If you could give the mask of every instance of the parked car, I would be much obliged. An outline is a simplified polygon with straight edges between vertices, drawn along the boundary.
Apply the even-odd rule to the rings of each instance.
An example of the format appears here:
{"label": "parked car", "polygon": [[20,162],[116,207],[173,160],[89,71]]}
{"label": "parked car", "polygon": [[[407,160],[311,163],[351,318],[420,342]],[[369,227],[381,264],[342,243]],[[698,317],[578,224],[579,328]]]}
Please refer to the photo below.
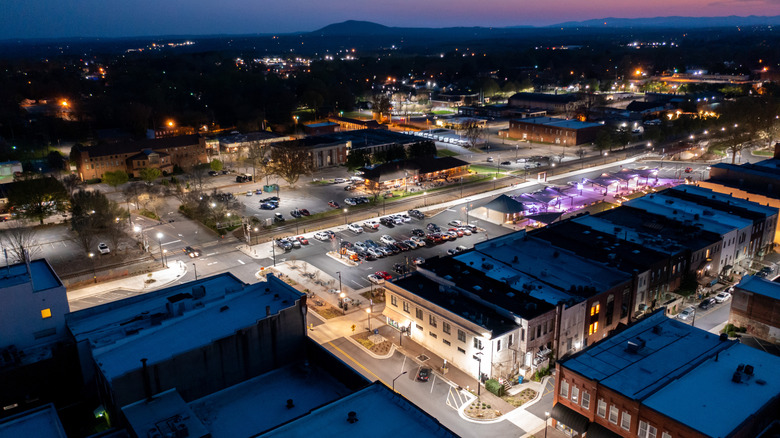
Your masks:
{"label": "parked car", "polygon": [[217,176],[218,174],[218,172],[212,170],[207,173],[211,176]]}
{"label": "parked car", "polygon": [[285,220],[285,219],[282,214],[277,212],[278,213],[274,213],[274,221],[277,222],[284,222]]}
{"label": "parked car", "polygon": [[427,229],[432,232],[436,232],[437,233],[441,231],[440,227],[437,225],[433,223],[429,223],[428,225],[427,223]]}
{"label": "parked car", "polygon": [[253,196],[254,194],[254,192],[250,190],[246,192],[246,196]]}
{"label": "parked car", "polygon": [[302,244],[301,243],[298,239],[294,238],[289,238],[288,241],[289,242],[293,245],[294,248],[301,248]]}
{"label": "parked car", "polygon": [[707,298],[701,302],[698,307],[703,310],[706,310],[712,307],[716,304],[716,300],[713,298]]}
{"label": "parked car", "polygon": [[461,228],[457,228],[464,234],[462,235],[468,236],[472,235],[472,232],[470,228],[466,227],[459,227]]}
{"label": "parked car", "polygon": [[362,223],[363,227],[370,229],[375,230],[379,228],[380,224],[378,221],[371,219],[373,220],[367,220]]}
{"label": "parked car", "polygon": [[360,196],[355,198],[357,203],[360,204],[368,203],[369,202],[369,198],[365,196]]}
{"label": "parked car", "polygon": [[422,257],[417,257],[412,260],[412,262],[416,265],[420,265],[425,263],[425,259]]}
{"label": "parked car", "polygon": [[693,171],[692,167],[686,167],[685,169],[685,173],[691,173]]}
{"label": "parked car", "polygon": [[717,303],[722,303],[729,300],[731,297],[731,293],[730,293],[726,291],[721,291],[721,292],[717,294],[714,298]]}
{"label": "parked car", "polygon": [[464,225],[464,224],[462,221],[458,220],[453,220],[449,222],[448,221],[448,225],[454,227],[460,227]]}
{"label": "parked car", "polygon": [[110,253],[110,250],[107,244],[102,242],[98,244],[98,250],[100,254],[106,254]]}
{"label": "parked car", "polygon": [[330,239],[330,234],[324,231],[319,231],[321,232],[317,232],[314,234],[314,238],[318,240],[325,241]]}
{"label": "parked car", "polygon": [[279,239],[276,241],[276,245],[280,248],[286,251],[292,249],[293,245],[286,239]]}
{"label": "parked car", "polygon": [[374,274],[369,274],[367,277],[370,282],[374,284],[382,284],[386,281],[384,279]]}
{"label": "parked car", "polygon": [[303,236],[298,236],[296,239],[303,245],[308,245],[309,243],[308,239]]}
{"label": "parked car", "polygon": [[421,367],[418,372],[417,375],[416,379],[419,381],[426,382],[428,381],[432,372],[431,368],[423,367]]}
{"label": "parked car", "polygon": [[384,235],[380,237],[380,241],[386,244],[392,244],[396,242],[394,238],[388,235]]}
{"label": "parked car", "polygon": [[392,228],[395,226],[394,221],[391,219],[386,217],[382,217],[379,221],[381,224],[387,227]]}
{"label": "parked car", "polygon": [[195,249],[190,246],[186,246],[188,247],[185,247],[184,252],[191,258],[195,258],[200,256],[201,254],[199,250]]}
{"label": "parked car", "polygon": [[352,191],[356,190],[356,186],[352,185],[349,185],[344,188],[345,191]]}
{"label": "parked car", "polygon": [[455,233],[457,237],[463,237],[464,235],[462,229],[458,228],[452,228],[448,229],[448,232],[453,233]]}
{"label": "parked car", "polygon": [[415,249],[419,247],[420,245],[417,244],[417,242],[410,240],[404,240],[403,243],[410,249]]}
{"label": "parked car", "polygon": [[401,241],[397,242],[394,245],[402,251],[407,251],[414,247],[411,247],[404,242],[399,242]]}
{"label": "parked car", "polygon": [[303,216],[309,216],[310,214],[310,212],[306,209],[298,209],[299,213]]}
{"label": "parked car", "polygon": [[302,215],[299,210],[295,209],[295,210],[290,211],[290,215],[295,218],[300,218]]}
{"label": "parked car", "polygon": [[351,224],[350,223],[347,227],[348,230],[354,232],[352,233],[358,234],[362,233],[364,231],[362,227],[359,225],[355,223]]}
{"label": "parked car", "polygon": [[415,236],[424,237],[425,235],[425,231],[421,229],[417,228],[411,230],[411,234]]}
{"label": "parked car", "polygon": [[421,220],[425,218],[425,215],[421,212],[418,210],[414,209],[407,211],[408,215],[414,218],[419,219]]}
{"label": "parked car", "polygon": [[278,205],[274,203],[270,202],[265,202],[261,204],[260,203],[260,208],[264,210],[273,210],[279,207],[278,206]]}
{"label": "parked car", "polygon": [[384,271],[378,271],[374,273],[377,276],[384,279],[384,280],[388,280],[392,279],[392,277],[388,272]]}
{"label": "parked car", "polygon": [[374,247],[367,247],[366,252],[376,258],[380,258],[384,257],[384,253],[381,251]]}
{"label": "parked car", "polygon": [[677,318],[682,320],[686,320],[692,319],[695,313],[695,308],[693,307],[688,307],[685,309],[677,315]]}
{"label": "parked car", "polygon": [[499,164],[503,165],[511,165],[511,162],[509,161],[504,161]]}
{"label": "parked car", "polygon": [[335,201],[332,200],[328,202],[328,205],[333,208],[338,208],[341,206]]}
{"label": "parked car", "polygon": [[338,184],[347,182],[348,181],[344,178],[335,178],[334,180],[334,184]]}
{"label": "parked car", "polygon": [[353,198],[346,198],[344,201],[344,203],[348,205],[353,206],[357,205],[357,201]]}
{"label": "parked car", "polygon": [[394,273],[395,272],[401,275],[402,275],[406,274],[409,270],[407,266],[405,264],[399,263],[395,263],[393,266]]}

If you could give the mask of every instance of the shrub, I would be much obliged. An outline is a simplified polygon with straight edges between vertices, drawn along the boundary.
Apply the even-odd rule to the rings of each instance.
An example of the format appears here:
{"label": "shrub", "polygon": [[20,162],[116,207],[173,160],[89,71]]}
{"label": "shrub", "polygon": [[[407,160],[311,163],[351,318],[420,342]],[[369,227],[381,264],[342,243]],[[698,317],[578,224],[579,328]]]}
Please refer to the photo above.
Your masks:
{"label": "shrub", "polygon": [[497,380],[493,379],[488,379],[485,383],[485,388],[492,393],[500,397],[504,395],[504,387]]}
{"label": "shrub", "polygon": [[102,180],[99,178],[92,178],[94,179],[89,179],[84,182],[87,184],[96,184],[101,183]]}

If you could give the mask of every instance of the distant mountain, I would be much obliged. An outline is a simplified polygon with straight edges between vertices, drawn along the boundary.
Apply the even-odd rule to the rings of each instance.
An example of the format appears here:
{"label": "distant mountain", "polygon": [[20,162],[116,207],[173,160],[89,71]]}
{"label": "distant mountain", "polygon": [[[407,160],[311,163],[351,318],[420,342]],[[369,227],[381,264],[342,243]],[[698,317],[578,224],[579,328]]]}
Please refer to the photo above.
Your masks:
{"label": "distant mountain", "polygon": [[387,34],[393,32],[393,28],[376,23],[365,21],[349,20],[344,22],[331,24],[320,29],[316,30],[311,33],[329,36],[338,35],[364,35]]}
{"label": "distant mountain", "polygon": [[780,16],[748,16],[742,17],[733,15],[721,17],[686,17],[676,16],[645,18],[608,18],[565,22],[547,27],[578,27],[625,28],[701,28],[769,25],[780,25]]}

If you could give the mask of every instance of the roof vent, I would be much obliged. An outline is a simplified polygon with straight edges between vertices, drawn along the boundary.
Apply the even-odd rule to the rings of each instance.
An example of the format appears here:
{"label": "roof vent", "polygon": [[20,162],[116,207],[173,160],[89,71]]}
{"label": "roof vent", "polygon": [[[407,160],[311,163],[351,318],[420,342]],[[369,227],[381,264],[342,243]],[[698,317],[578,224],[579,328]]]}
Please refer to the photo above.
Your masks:
{"label": "roof vent", "polygon": [[742,373],[738,370],[734,372],[732,378],[732,382],[737,383],[742,383]]}
{"label": "roof vent", "polygon": [[767,382],[765,380],[761,379],[757,379],[755,382],[756,384],[761,385],[766,385]]}
{"label": "roof vent", "polygon": [[292,409],[294,406],[293,399],[288,399],[286,404],[286,408],[288,409]]}
{"label": "roof vent", "polygon": [[635,339],[629,340],[627,343],[627,351],[631,353],[636,354],[643,349],[646,343],[647,342],[639,337]]}
{"label": "roof vent", "polygon": [[719,337],[719,340],[722,342],[724,342],[728,340],[728,334],[726,333],[721,333]]}
{"label": "roof vent", "polygon": [[220,312],[224,312],[228,310],[229,308],[229,306],[225,305],[220,308]]}
{"label": "roof vent", "polygon": [[652,333],[660,335],[662,332],[662,328],[660,325],[656,325],[651,328]]}
{"label": "roof vent", "polygon": [[744,369],[744,373],[749,376],[752,376],[754,373],[754,368],[753,366],[748,364],[749,365],[745,365]]}
{"label": "roof vent", "polygon": [[358,421],[356,412],[352,411],[351,410],[348,414],[348,418],[347,419],[348,423],[352,424]]}

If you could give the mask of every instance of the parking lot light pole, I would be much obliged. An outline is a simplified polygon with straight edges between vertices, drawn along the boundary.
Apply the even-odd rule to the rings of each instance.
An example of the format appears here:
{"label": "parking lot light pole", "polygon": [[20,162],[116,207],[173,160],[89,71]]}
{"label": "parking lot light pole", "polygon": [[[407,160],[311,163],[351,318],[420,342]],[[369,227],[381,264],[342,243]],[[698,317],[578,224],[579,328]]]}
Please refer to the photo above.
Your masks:
{"label": "parking lot light pole", "polygon": [[371,314],[372,313],[370,308],[368,308],[366,309],[367,317],[368,331],[371,332],[370,322]]}
{"label": "parking lot light pole", "polygon": [[547,438],[547,434],[548,422],[550,416],[550,412],[546,411],[545,412],[545,438]]}
{"label": "parking lot light pole", "polygon": [[395,381],[403,375],[407,374],[408,372],[409,371],[404,371],[401,373],[392,380],[392,391],[395,392],[394,387],[394,385]]}
{"label": "parking lot light pole", "polygon": [[96,283],[96,270],[95,266],[94,253],[91,252],[88,254],[91,261],[92,262],[93,278],[94,283]]}
{"label": "parking lot light pole", "polygon": [[477,352],[473,357],[478,363],[478,378],[477,387],[478,391],[477,395],[479,399],[481,391],[480,385],[481,387],[481,362],[483,353],[481,352]]}
{"label": "parking lot light pole", "polygon": [[276,243],[275,239],[272,239],[271,241],[272,245],[272,249],[273,265],[275,268],[276,264],[275,251]]}
{"label": "parking lot light pole", "polygon": [[198,278],[197,272],[197,268],[195,263],[193,261],[194,274],[196,282]]}
{"label": "parking lot light pole", "polygon": [[348,221],[348,209],[346,208],[344,208],[345,221],[345,225],[347,225]]}
{"label": "parking lot light pole", "polygon": [[423,193],[424,197],[424,206],[427,206],[427,191],[426,191]]}

